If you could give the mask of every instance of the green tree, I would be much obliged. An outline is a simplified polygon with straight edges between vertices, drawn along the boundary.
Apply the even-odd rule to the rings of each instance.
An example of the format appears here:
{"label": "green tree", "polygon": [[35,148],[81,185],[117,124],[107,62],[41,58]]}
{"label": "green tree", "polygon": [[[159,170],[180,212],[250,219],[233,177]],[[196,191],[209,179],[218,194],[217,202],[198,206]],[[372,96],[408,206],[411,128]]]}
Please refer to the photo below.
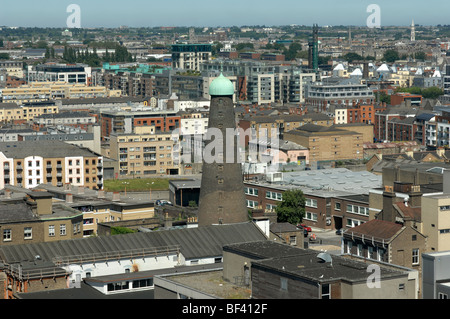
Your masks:
{"label": "green tree", "polygon": [[344,57],[342,58],[351,63],[351,62],[359,60],[363,60],[364,58],[360,55],[356,53],[352,52],[350,52],[342,56]]}
{"label": "green tree", "polygon": [[422,89],[422,94],[423,98],[432,99],[437,99],[439,96],[444,95],[444,91],[441,88],[437,87],[430,87],[423,90]]}
{"label": "green tree", "polygon": [[426,55],[425,52],[421,51],[415,53],[415,58],[416,60],[420,60],[424,61],[426,59]]}
{"label": "green tree", "polygon": [[385,61],[389,63],[391,63],[395,62],[395,61],[400,59],[399,53],[395,50],[389,49],[390,50],[386,50],[383,56]]}
{"label": "green tree", "polygon": [[305,198],[303,192],[298,189],[296,190],[288,190],[283,193],[283,198],[280,204],[276,207],[277,219],[278,222],[287,222],[291,224],[296,225],[301,222],[304,216],[305,212]]}

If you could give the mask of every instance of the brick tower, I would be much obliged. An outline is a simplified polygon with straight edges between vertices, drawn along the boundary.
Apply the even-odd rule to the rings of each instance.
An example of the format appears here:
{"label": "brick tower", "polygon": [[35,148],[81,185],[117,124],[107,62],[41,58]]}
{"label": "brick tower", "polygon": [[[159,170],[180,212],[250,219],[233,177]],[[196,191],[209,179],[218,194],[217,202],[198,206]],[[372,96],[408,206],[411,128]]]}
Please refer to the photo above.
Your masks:
{"label": "brick tower", "polygon": [[[231,81],[221,75],[212,82],[209,88],[209,92],[211,99],[209,116],[208,131],[221,132],[222,139],[212,139],[206,143],[203,160],[202,173],[202,179],[199,202],[198,221],[198,226],[204,226],[218,224],[223,224],[238,223],[248,221],[248,215],[245,201],[241,163],[238,159],[239,155],[237,151],[237,147],[238,140],[235,134],[227,136],[226,129],[235,129],[235,115],[233,101],[234,87]],[[208,154],[208,150],[212,150],[211,143],[219,147],[213,148],[215,152],[211,152],[217,160],[211,161],[211,157],[207,158]],[[227,145],[231,145],[232,142],[233,152],[227,152]]]}

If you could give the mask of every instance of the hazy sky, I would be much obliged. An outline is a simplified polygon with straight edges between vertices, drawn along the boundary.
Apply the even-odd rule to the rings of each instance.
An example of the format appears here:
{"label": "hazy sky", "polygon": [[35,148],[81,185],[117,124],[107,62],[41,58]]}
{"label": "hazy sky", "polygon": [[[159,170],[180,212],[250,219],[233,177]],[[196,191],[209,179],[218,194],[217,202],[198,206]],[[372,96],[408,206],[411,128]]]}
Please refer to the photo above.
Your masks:
{"label": "hazy sky", "polygon": [[366,21],[370,14],[366,11],[369,4],[377,4],[380,8],[381,25],[387,26],[396,25],[410,25],[413,18],[417,24],[427,25],[450,24],[450,0],[307,0],[230,0],[224,1],[210,0],[59,0],[0,0],[0,25],[34,27],[66,27],[66,21],[70,14],[65,11],[69,4],[78,4],[81,10],[81,27],[116,27],[122,25],[133,27],[178,26],[207,26],[278,25],[288,25],[292,24],[309,25],[316,23],[320,25],[366,25]]}

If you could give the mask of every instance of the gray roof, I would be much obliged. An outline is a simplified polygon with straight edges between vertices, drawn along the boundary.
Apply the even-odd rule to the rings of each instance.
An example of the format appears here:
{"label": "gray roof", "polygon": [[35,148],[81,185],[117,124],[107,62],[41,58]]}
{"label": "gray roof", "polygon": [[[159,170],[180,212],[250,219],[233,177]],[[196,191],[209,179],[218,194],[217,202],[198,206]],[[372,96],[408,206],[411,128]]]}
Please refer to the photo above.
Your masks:
{"label": "gray roof", "polygon": [[[334,255],[330,256],[332,263],[325,262],[318,256],[321,252],[316,250],[299,248],[270,241],[259,242],[231,245],[224,247],[224,251],[230,251],[249,256],[253,258],[252,265],[254,267],[267,269],[290,276],[299,277],[321,282],[328,282],[340,279],[353,282],[363,281],[367,281],[367,264],[362,260],[355,260],[342,256]],[[381,265],[380,269],[382,278],[402,276],[405,276],[409,269],[389,265],[385,266]]]}
{"label": "gray roof", "polygon": [[34,215],[29,205],[26,204],[22,198],[18,200],[6,200],[0,202],[0,223],[13,222],[39,220],[39,218]]}
{"label": "gray roof", "polygon": [[33,261],[37,254],[45,261],[52,261],[56,258],[68,258],[78,256],[88,256],[106,254],[111,255],[111,253],[128,252],[134,250],[179,246],[181,252],[186,259],[192,259],[222,256],[222,246],[230,244],[266,240],[265,236],[256,225],[251,222],[244,223],[207,226],[195,228],[175,229],[100,237],[93,237],[52,242],[17,245],[0,246],[0,258],[3,262],[11,264],[26,261]]}
{"label": "gray roof", "polygon": [[63,158],[67,156],[98,156],[89,149],[59,141],[50,141],[40,140],[38,141],[29,141],[7,142],[0,143],[0,150],[7,158],[22,159],[29,156],[41,156],[47,158]]}

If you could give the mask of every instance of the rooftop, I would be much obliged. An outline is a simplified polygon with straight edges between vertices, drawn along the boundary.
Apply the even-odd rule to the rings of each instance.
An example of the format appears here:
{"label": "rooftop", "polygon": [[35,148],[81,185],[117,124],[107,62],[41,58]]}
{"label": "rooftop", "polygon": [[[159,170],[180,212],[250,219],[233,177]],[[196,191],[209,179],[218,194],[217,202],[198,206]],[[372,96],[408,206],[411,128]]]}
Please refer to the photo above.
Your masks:
{"label": "rooftop", "polygon": [[40,140],[38,141],[29,141],[7,142],[0,143],[0,151],[4,154],[6,158],[23,159],[29,156],[40,156],[46,158],[64,158],[68,156],[83,156],[90,157],[99,155],[85,148],[63,142],[57,141],[48,141]]}

